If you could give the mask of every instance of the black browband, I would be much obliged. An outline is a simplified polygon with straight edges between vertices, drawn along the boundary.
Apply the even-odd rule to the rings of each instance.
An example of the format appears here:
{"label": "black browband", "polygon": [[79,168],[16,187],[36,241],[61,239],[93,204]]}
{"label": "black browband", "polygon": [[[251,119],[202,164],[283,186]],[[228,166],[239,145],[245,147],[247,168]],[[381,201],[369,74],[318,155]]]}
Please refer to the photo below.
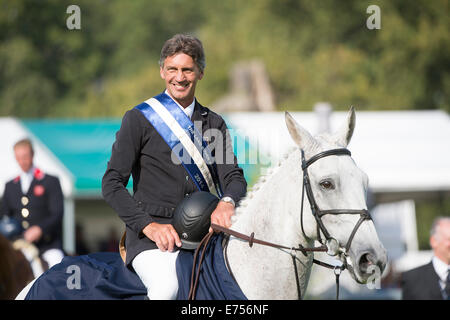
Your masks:
{"label": "black browband", "polygon": [[350,150],[343,148],[339,148],[341,149],[333,149],[322,152],[315,155],[308,160],[304,162],[304,153],[302,149],[302,169],[304,170],[310,166],[311,164],[320,159],[328,156],[335,155],[347,155],[351,156],[351,154]]}

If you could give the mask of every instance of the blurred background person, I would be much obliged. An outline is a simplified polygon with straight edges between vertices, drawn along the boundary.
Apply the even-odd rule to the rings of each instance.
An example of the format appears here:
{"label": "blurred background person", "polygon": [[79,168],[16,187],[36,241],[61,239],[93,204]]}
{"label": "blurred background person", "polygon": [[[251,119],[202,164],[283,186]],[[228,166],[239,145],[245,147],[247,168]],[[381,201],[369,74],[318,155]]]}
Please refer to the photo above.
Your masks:
{"label": "blurred background person", "polygon": [[21,226],[24,230],[22,236],[26,241],[35,245],[39,251],[41,258],[48,264],[49,268],[61,261],[64,256],[62,248],[62,221],[64,208],[63,195],[59,180],[57,177],[45,173],[33,165],[34,152],[32,144],[29,139],[23,139],[15,143],[13,150],[16,160],[21,170],[20,174],[12,180],[7,182],[5,186],[5,190],[0,208],[0,219],[6,215],[20,222]]}
{"label": "blurred background person", "polygon": [[437,217],[433,223],[430,234],[430,242],[433,252],[433,257],[430,263],[408,271],[402,274],[402,298],[405,300],[450,300],[450,217]]}

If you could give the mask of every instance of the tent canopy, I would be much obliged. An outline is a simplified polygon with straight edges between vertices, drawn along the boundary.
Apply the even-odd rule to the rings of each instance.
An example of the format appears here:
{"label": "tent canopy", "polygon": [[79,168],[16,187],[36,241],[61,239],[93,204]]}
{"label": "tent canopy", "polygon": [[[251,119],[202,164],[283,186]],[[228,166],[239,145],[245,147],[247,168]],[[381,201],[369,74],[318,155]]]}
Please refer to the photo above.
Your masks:
{"label": "tent canopy", "polygon": [[[448,114],[442,111],[389,111],[385,112],[356,112],[356,127],[349,148],[358,166],[368,174],[371,188],[375,192],[450,191],[450,120]],[[0,147],[2,151],[0,177],[0,196],[3,192],[4,182],[15,177],[19,171],[12,152],[12,146],[19,139],[28,136],[34,141],[36,151],[35,164],[45,171],[60,176],[64,193],[76,197],[101,197],[101,179],[106,169],[115,135],[120,127],[120,119],[66,120],[25,120],[21,121],[11,118],[0,118],[0,132],[3,137],[0,142]],[[253,182],[261,171],[275,164],[294,144],[288,133],[284,119],[284,112],[237,112],[224,115],[229,126],[239,164],[243,167],[247,179]],[[298,123],[313,134],[317,133],[320,124],[317,115],[312,112],[291,112]],[[333,112],[329,119],[329,127],[333,132],[343,124],[347,116],[347,112]]]}
{"label": "tent canopy", "polygon": [[26,128],[22,122],[13,118],[0,118],[0,134],[2,137],[0,140],[0,148],[1,152],[0,163],[0,196],[2,196],[6,182],[18,176],[20,169],[15,159],[13,151],[13,147],[16,142],[24,138],[28,138],[32,141],[35,153],[34,164],[45,172],[59,177],[64,195],[70,198],[73,194],[73,185],[74,177],[59,158],[55,156],[53,152]]}
{"label": "tent canopy", "polygon": [[110,155],[112,145],[115,139],[115,134],[120,127],[120,122],[115,119],[83,120],[75,120],[27,120],[23,121],[24,126],[37,137],[40,141],[44,141],[47,146],[74,176],[74,191],[76,197],[101,197],[101,180],[106,168]]}
{"label": "tent canopy", "polygon": [[[407,111],[361,112],[356,111],[356,125],[351,142],[348,146],[357,165],[368,174],[370,187],[375,192],[415,192],[450,191],[450,119],[447,113],[440,111]],[[249,137],[250,144],[260,147],[262,152],[266,153],[273,164],[294,145],[286,127],[283,111],[272,113],[236,113],[228,115],[228,119],[235,127],[239,128],[241,134]],[[312,134],[316,134],[321,125],[316,114],[311,112],[292,112],[291,114],[302,127],[306,129]],[[347,112],[333,112],[329,119],[330,132],[334,132],[346,122]]]}

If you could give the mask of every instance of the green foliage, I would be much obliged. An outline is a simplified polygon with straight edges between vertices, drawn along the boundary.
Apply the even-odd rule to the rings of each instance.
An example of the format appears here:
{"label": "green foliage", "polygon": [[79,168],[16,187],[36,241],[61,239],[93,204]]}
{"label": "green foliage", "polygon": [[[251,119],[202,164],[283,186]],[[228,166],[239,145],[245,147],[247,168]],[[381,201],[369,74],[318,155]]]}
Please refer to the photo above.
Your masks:
{"label": "green foliage", "polygon": [[[265,62],[276,96],[277,107],[281,110],[311,110],[312,105],[318,101],[329,101],[338,109],[346,109],[351,104],[360,109],[426,109],[439,108],[449,111],[450,67],[448,0],[386,1],[356,1],[260,0],[238,1],[204,0],[192,1],[170,0],[108,0],[78,0],[77,4],[81,10],[81,30],[68,30],[66,26],[68,0],[0,0],[0,116],[39,117],[75,117],[122,116],[123,112],[163,89],[158,70],[159,52],[164,41],[174,34],[180,32],[196,34],[203,42],[207,57],[207,66],[205,76],[198,86],[198,97],[207,106],[227,92],[230,67],[237,61],[259,58]],[[381,30],[369,30],[366,26],[367,6],[377,4],[381,10]]]}

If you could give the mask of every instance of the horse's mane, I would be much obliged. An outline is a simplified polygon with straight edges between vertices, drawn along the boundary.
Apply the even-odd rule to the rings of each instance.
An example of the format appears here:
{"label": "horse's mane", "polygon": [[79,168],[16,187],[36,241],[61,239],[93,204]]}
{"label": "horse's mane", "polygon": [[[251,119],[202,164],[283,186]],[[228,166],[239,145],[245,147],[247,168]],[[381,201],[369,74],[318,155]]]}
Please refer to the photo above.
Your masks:
{"label": "horse's mane", "polygon": [[[267,171],[259,177],[257,181],[247,193],[245,197],[239,202],[239,205],[236,209],[235,214],[232,218],[233,222],[235,222],[237,217],[247,210],[249,204],[258,192],[265,184],[278,170],[287,160],[291,154],[298,150],[298,146],[291,146],[274,165],[267,169]],[[336,145],[336,141],[334,136],[330,134],[325,132],[314,136],[314,138],[311,142],[312,144],[308,148],[309,153],[316,153],[325,147],[327,148],[331,148]]]}
{"label": "horse's mane", "polygon": [[236,208],[235,215],[231,218],[234,220],[240,215],[245,212],[249,204],[256,194],[265,184],[278,170],[287,160],[294,151],[299,148],[295,146],[290,148],[283,155],[274,165],[267,169],[267,171],[259,177],[257,181],[247,193],[245,197],[239,202],[239,206]]}

